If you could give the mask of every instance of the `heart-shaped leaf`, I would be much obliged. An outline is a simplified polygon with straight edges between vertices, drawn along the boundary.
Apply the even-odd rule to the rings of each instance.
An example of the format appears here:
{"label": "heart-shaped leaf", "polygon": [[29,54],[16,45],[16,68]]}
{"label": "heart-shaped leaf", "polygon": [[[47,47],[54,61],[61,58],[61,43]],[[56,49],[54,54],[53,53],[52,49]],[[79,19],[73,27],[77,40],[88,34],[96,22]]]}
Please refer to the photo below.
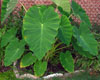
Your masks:
{"label": "heart-shaped leaf", "polygon": [[34,64],[34,68],[35,76],[42,76],[45,72],[47,68],[47,62],[46,61],[42,62],[43,61],[39,61]]}
{"label": "heart-shaped leaf", "polygon": [[25,41],[23,40],[19,42],[18,39],[13,39],[15,40],[12,40],[8,46],[6,48],[5,52],[4,65],[7,66],[11,65],[12,63],[13,62],[20,58],[23,53],[24,53],[24,48],[25,50],[24,46],[25,48]]}
{"label": "heart-shaped leaf", "polygon": [[88,52],[83,50],[82,47],[78,46],[77,41],[78,40],[73,39],[72,42],[72,44],[75,50],[81,55],[88,58],[92,59],[94,57]]}
{"label": "heart-shaped leaf", "polygon": [[70,52],[68,51],[65,53],[60,53],[60,61],[65,70],[69,72],[74,72],[74,61],[72,56]]}
{"label": "heart-shaped leaf", "polygon": [[82,47],[84,51],[86,51],[95,56],[96,55],[98,54],[98,44],[93,35],[90,31],[88,27],[87,28],[87,24],[83,23],[81,23],[80,26],[79,30],[77,27],[74,27],[74,37],[76,38],[78,46]]}
{"label": "heart-shaped leaf", "polygon": [[55,38],[58,32],[59,24],[60,23],[59,16],[55,11],[54,13],[54,9],[53,7],[45,8],[44,10],[44,7],[38,7],[34,6],[30,8],[26,14],[24,18],[23,27],[23,35],[25,40],[28,44],[30,48],[30,50],[32,50],[37,58],[40,60],[44,57],[46,52],[52,48],[52,44],[55,42]]}
{"label": "heart-shaped leaf", "polygon": [[31,53],[26,53],[28,54],[24,55],[25,56],[21,59],[20,66],[22,68],[29,66],[36,62],[37,58]]}

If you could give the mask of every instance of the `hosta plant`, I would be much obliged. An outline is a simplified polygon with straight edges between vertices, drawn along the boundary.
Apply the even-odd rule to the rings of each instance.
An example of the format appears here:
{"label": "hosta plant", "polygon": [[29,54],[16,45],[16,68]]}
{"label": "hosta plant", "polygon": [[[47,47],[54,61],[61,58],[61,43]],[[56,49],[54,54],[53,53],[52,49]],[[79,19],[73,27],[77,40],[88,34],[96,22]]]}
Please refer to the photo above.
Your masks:
{"label": "hosta plant", "polygon": [[[60,16],[55,10],[53,6],[43,6],[45,5],[39,6],[32,6],[26,13],[23,20],[23,24],[21,32],[22,37],[20,39],[17,34],[16,36],[18,29],[16,28],[12,28],[5,33],[2,37],[1,43],[3,48],[5,48],[5,54],[4,65],[7,66],[11,65],[13,62],[19,59],[21,59],[20,62],[20,67],[23,68],[27,67],[31,65],[33,66],[35,76],[42,76],[45,72],[47,69],[48,63],[50,59],[50,58],[54,57],[55,53],[59,53],[60,54],[59,59],[62,66],[65,70],[72,73],[73,71],[74,73],[74,61],[73,56],[71,52],[71,50],[68,50],[70,46],[74,47],[74,48],[79,54],[88,58],[92,58],[98,54],[98,48],[97,42],[94,37],[90,30],[91,26],[89,19],[85,12],[81,7],[81,6],[77,4],[74,0],[72,0],[72,3],[70,4],[69,0],[62,0],[64,1],[58,0],[54,0],[52,1],[56,4],[56,8],[60,7],[62,10],[62,11]],[[75,26],[71,24],[70,18],[71,17],[64,14],[72,15],[73,14],[78,17],[81,21],[80,27]],[[67,49],[65,50],[63,52],[63,49]],[[29,48],[26,48],[27,45]],[[69,11],[73,10],[72,11],[72,12]]]}

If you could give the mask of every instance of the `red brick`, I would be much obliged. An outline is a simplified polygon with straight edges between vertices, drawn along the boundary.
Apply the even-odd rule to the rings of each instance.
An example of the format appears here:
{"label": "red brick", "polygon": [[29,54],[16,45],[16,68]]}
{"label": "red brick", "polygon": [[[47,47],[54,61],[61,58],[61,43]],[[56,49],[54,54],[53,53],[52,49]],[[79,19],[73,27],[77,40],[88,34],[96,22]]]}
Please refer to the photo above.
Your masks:
{"label": "red brick", "polygon": [[[100,24],[100,18],[98,18],[98,15],[100,15],[100,0],[74,0],[80,5],[81,5],[86,12],[88,14],[91,21],[91,23],[97,22],[95,23]],[[27,9],[33,5],[36,4],[42,4],[49,5],[53,3],[51,0],[19,0],[19,2],[22,2]],[[17,6],[19,8],[22,6],[18,3]],[[79,21],[79,20],[75,18],[76,20],[74,21]],[[70,0],[70,1],[71,1],[72,0]]]}

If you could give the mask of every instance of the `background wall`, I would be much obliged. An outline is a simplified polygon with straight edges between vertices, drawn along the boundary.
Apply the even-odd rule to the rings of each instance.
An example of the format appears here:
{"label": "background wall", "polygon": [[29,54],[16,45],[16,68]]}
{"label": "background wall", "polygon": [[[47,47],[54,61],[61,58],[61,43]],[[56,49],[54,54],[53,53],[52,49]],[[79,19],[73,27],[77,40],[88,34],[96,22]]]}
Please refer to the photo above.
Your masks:
{"label": "background wall", "polygon": [[[85,10],[89,17],[92,23],[92,24],[96,24],[95,23],[100,25],[100,0],[74,0],[81,5]],[[52,1],[50,0],[19,0],[19,2],[23,3],[21,4],[25,4],[24,5],[27,9],[33,5],[38,4],[43,4],[48,5],[52,4]],[[17,7],[18,10],[21,6],[20,4],[21,3],[17,4],[18,9]],[[78,21],[78,19],[75,19],[75,21]]]}

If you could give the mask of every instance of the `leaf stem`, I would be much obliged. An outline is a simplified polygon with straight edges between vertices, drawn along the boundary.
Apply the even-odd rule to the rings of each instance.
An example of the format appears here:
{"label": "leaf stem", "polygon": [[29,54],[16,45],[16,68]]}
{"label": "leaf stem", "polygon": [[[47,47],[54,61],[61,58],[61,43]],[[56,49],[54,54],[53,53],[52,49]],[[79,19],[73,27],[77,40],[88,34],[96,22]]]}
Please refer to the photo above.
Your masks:
{"label": "leaf stem", "polygon": [[71,14],[70,15],[68,18],[69,19],[72,17],[73,13]]}
{"label": "leaf stem", "polygon": [[24,5],[20,2],[21,6],[23,6],[24,9],[26,13],[27,11],[27,10]]}
{"label": "leaf stem", "polygon": [[66,46],[58,49],[57,48],[55,52],[66,48],[68,47]]}
{"label": "leaf stem", "polygon": [[54,56],[54,53],[57,47],[58,47],[63,43],[61,42],[56,45],[53,45],[52,49],[49,51],[45,57],[45,60],[48,61],[50,57]]}

